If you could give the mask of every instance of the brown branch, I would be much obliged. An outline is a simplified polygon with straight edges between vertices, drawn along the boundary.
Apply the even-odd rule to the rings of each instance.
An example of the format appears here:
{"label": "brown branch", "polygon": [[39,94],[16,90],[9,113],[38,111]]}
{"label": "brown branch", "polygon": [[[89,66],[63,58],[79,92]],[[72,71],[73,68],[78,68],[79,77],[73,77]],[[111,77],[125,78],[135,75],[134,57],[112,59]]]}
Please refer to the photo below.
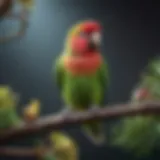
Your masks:
{"label": "brown branch", "polygon": [[44,147],[46,146],[42,146],[40,147],[34,148],[18,147],[0,147],[0,156],[4,156],[15,157],[30,157],[34,158],[32,157],[39,159],[42,157],[43,157],[43,155],[49,151],[50,151],[50,147],[49,149],[47,148]]}
{"label": "brown branch", "polygon": [[6,156],[11,156],[15,157],[13,156],[24,157],[38,157],[38,153],[36,149],[32,148],[34,149],[30,148],[24,148],[20,147],[22,148],[10,147],[0,147],[0,155],[3,156],[1,155]]}
{"label": "brown branch", "polygon": [[140,104],[127,104],[117,105],[109,107],[106,107],[102,109],[93,110],[84,112],[72,112],[67,115],[60,114],[47,116],[40,119],[39,119],[33,123],[29,124],[23,124],[19,127],[3,131],[4,132],[0,131],[0,143],[6,142],[12,139],[18,138],[33,134],[34,133],[43,132],[47,132],[52,129],[59,129],[64,127],[67,125],[85,123],[83,122],[94,120],[101,120],[106,119],[123,117],[127,116],[144,115],[156,114],[160,114],[160,101],[156,101],[158,102],[144,102]]}

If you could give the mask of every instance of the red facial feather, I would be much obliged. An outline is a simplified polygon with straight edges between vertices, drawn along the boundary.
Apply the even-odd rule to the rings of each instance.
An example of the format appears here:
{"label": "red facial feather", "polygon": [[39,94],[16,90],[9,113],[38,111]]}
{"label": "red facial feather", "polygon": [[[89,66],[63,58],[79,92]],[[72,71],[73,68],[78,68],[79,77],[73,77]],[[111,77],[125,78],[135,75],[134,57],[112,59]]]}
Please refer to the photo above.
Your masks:
{"label": "red facial feather", "polygon": [[66,70],[73,74],[74,75],[89,75],[97,71],[97,70],[101,64],[102,62],[102,58],[100,54],[99,53],[95,53],[89,56],[82,57],[66,56],[64,58],[64,63]]}
{"label": "red facial feather", "polygon": [[81,29],[83,29],[81,30],[87,33],[89,33],[99,31],[101,30],[101,27],[99,23],[94,21],[90,21],[86,22],[83,24]]}
{"label": "red facial feather", "polygon": [[72,49],[74,53],[78,54],[82,54],[87,50],[88,42],[86,38],[80,37],[73,37],[72,41],[71,45],[72,43]]}
{"label": "red facial feather", "polygon": [[[88,48],[89,40],[88,38],[77,35],[73,37],[72,36],[71,46],[73,53],[76,54],[86,55],[86,52],[88,52]],[[86,22],[82,24],[81,29],[81,31],[86,33],[89,34],[92,32],[100,32],[101,28],[100,24],[98,22],[94,21],[86,21]]]}

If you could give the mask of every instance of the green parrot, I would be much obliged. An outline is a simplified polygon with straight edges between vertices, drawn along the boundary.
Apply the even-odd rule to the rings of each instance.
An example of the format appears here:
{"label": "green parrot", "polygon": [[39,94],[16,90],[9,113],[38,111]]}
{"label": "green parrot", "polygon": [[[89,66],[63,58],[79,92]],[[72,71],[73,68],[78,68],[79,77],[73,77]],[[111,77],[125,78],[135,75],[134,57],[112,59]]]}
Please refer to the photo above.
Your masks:
{"label": "green parrot", "polygon": [[[77,24],[72,27],[68,34],[64,48],[63,52],[57,59],[54,65],[54,70],[56,68],[56,81],[61,93],[62,97],[64,101],[67,106],[68,110],[81,111],[90,109],[96,112],[96,108],[101,107],[104,96],[104,92],[108,84],[108,67],[99,51],[100,40],[101,36],[101,27],[99,23],[95,21],[91,21],[87,20],[89,21],[84,21]],[[102,123],[94,121],[82,125],[82,130],[84,133],[94,144],[98,145],[104,143],[105,139],[105,135]]]}
{"label": "green parrot", "polygon": [[13,92],[9,86],[5,85],[0,85],[0,129],[8,129],[6,128],[17,126],[19,124],[20,120],[19,116],[17,115],[16,108],[18,97],[16,94],[16,93]]}
{"label": "green parrot", "polygon": [[[159,148],[160,146],[160,116],[156,116],[152,115],[154,116],[138,116],[124,119],[122,125],[119,126],[115,128],[114,133],[115,131],[113,138],[114,138],[113,143],[134,152],[137,156],[146,156],[152,152],[155,148]],[[136,87],[133,91],[131,97],[131,103],[139,103],[146,100],[159,100],[160,98],[160,58],[155,58],[157,59],[154,59],[148,64],[145,72],[142,76],[140,81]]]}

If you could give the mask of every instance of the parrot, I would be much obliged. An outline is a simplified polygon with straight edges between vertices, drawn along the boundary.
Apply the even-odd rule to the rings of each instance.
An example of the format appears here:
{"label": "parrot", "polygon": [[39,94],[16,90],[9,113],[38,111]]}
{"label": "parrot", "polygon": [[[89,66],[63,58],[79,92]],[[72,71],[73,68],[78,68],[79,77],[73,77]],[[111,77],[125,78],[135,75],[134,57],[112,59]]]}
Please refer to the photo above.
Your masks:
{"label": "parrot", "polygon": [[0,130],[3,129],[7,129],[11,127],[18,126],[21,121],[21,120],[16,111],[16,107],[18,102],[19,96],[14,92],[12,90],[9,86],[5,85],[0,85]]}
{"label": "parrot", "polygon": [[[101,37],[101,32],[102,28],[98,21],[92,20],[85,20],[73,25],[66,36],[66,40],[64,44],[63,52],[57,57],[53,66],[54,70],[56,83],[59,88],[62,98],[66,106],[64,110],[64,114],[70,111],[81,111],[92,110],[96,112],[98,108],[102,106],[102,102],[104,97],[105,88],[107,88],[109,80],[108,79],[108,66],[102,55],[100,51]],[[82,124],[82,130],[85,135],[90,139],[90,141],[97,145],[104,143],[105,139],[105,135],[102,123],[95,121],[93,121],[88,123]]]}
{"label": "parrot", "polygon": [[[134,152],[136,156],[148,156],[155,148],[159,148],[160,146],[160,116],[154,115],[150,115],[152,116],[138,116],[126,118],[122,121],[123,123],[114,128],[114,134],[113,139],[114,137],[113,143]],[[160,58],[155,58],[150,61],[140,79],[140,82],[133,89],[131,93],[131,97],[130,102],[131,104],[136,103],[153,100],[159,100],[160,98]]]}
{"label": "parrot", "polygon": [[53,131],[50,135],[51,148],[53,149],[53,153],[56,159],[57,160],[78,160],[79,158],[79,151],[77,143],[72,139],[74,138],[72,138],[66,134],[62,132],[58,131]]}
{"label": "parrot", "polygon": [[79,149],[77,143],[69,136],[63,132],[61,131],[52,131],[47,137],[45,140],[40,140],[38,144],[37,149],[38,157],[41,157],[42,160],[78,160],[79,158]]}
{"label": "parrot", "polygon": [[40,107],[41,105],[39,100],[37,99],[33,99],[29,101],[31,102],[25,106],[23,111],[24,119],[28,122],[35,120],[39,117],[40,113]]}

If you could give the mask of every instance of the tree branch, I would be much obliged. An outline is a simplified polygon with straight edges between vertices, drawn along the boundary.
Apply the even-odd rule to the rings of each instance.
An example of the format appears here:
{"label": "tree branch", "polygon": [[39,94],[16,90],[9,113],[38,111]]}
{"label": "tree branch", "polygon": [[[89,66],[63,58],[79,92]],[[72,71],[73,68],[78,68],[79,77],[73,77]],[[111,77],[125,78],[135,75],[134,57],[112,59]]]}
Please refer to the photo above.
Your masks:
{"label": "tree branch", "polygon": [[33,148],[34,149],[30,148],[24,148],[20,147],[22,148],[10,147],[0,147],[0,155],[3,156],[1,155],[6,156],[11,156],[16,157],[14,156],[21,157],[38,157],[39,155],[38,156],[38,152],[37,150]]}
{"label": "tree branch", "polygon": [[16,128],[0,131],[0,143],[5,143],[12,139],[21,138],[28,135],[32,135],[33,133],[46,132],[46,133],[52,129],[59,129],[72,124],[78,124],[93,120],[99,120],[115,118],[123,117],[128,116],[143,115],[160,114],[160,101],[154,102],[149,101],[151,102],[144,102],[140,104],[128,104],[116,105],[95,110],[88,111],[82,112],[72,112],[67,115],[61,114],[61,113],[48,116],[41,118],[30,124],[23,124]]}

